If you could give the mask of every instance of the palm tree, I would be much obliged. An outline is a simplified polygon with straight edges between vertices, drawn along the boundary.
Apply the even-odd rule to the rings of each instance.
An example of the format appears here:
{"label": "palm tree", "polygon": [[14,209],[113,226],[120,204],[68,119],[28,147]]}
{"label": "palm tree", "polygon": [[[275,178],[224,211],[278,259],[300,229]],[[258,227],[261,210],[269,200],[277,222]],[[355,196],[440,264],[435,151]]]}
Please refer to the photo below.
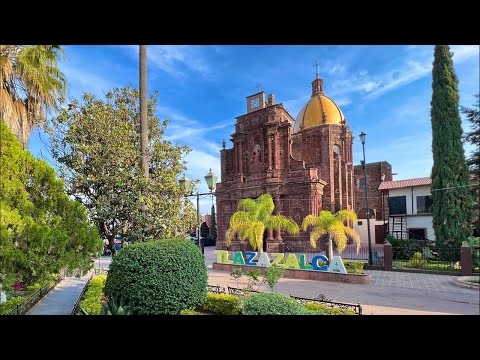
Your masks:
{"label": "palm tree", "polygon": [[333,215],[330,211],[322,210],[318,217],[314,215],[309,215],[305,217],[302,223],[302,227],[305,232],[310,226],[314,227],[310,234],[310,241],[313,248],[316,248],[317,240],[326,235],[328,236],[328,256],[331,260],[333,256],[333,246],[332,239],[334,240],[340,253],[345,249],[347,242],[347,238],[355,240],[357,247],[357,254],[360,246],[360,237],[354,230],[347,225],[349,220],[353,222],[357,222],[357,217],[354,211],[350,210],[342,210]]}
{"label": "palm tree", "polygon": [[249,198],[241,200],[238,206],[238,210],[230,217],[230,226],[226,233],[226,239],[227,245],[230,245],[233,238],[237,233],[241,241],[247,238],[254,250],[263,251],[263,237],[265,229],[273,230],[274,229],[282,229],[293,235],[299,234],[299,228],[297,224],[293,219],[280,215],[272,215],[274,208],[274,204],[271,195],[265,194],[254,200]]}
{"label": "palm tree", "polygon": [[63,74],[58,68],[59,57],[64,57],[64,48],[59,45],[36,45],[32,46],[10,45],[0,45],[0,115],[22,143],[25,148],[33,128],[44,120],[47,112],[58,109],[58,101],[65,96],[67,84]]}

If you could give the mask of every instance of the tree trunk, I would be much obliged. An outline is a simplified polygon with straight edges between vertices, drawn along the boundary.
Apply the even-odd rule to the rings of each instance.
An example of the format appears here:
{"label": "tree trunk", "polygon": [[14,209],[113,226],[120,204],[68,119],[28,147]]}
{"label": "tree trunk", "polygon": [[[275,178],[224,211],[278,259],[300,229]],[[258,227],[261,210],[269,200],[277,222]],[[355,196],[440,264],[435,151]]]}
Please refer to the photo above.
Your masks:
{"label": "tree trunk", "polygon": [[113,237],[108,238],[109,244],[111,248],[111,253],[112,257],[116,254],[115,243],[115,235],[111,236]]}
{"label": "tree trunk", "polygon": [[329,237],[328,242],[328,254],[329,260],[330,262],[333,257],[333,243],[331,237]]}
{"label": "tree trunk", "polygon": [[140,127],[141,135],[140,139],[141,149],[141,163],[145,178],[149,179],[149,165],[147,152],[148,140],[148,132],[147,109],[147,90],[146,69],[147,65],[146,50],[146,45],[140,45],[140,79],[139,83],[140,95]]}

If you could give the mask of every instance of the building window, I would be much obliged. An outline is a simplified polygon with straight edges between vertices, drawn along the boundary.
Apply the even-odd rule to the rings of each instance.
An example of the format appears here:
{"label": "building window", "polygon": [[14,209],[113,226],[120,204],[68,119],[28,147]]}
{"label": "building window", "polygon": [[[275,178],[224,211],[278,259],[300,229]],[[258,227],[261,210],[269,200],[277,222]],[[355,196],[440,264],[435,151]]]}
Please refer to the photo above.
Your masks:
{"label": "building window", "polygon": [[389,197],[388,199],[388,203],[389,211],[390,215],[399,215],[406,214],[406,196],[395,196],[393,197]]}
{"label": "building window", "polygon": [[426,230],[427,229],[421,228],[410,228],[409,230],[408,228],[409,239],[412,240],[425,240]]}
{"label": "building window", "polygon": [[427,195],[429,196],[418,196],[416,197],[417,205],[417,213],[428,213],[432,212],[430,210],[433,200],[432,202],[432,195]]}
{"label": "building window", "polygon": [[360,190],[365,191],[366,185],[366,180],[365,178],[361,178],[360,181]]}
{"label": "building window", "polygon": [[362,226],[363,222],[362,221],[358,221],[357,224],[358,226]]}
{"label": "building window", "polygon": [[339,145],[335,144],[333,146],[333,150],[334,154],[339,155],[341,155],[341,149]]}

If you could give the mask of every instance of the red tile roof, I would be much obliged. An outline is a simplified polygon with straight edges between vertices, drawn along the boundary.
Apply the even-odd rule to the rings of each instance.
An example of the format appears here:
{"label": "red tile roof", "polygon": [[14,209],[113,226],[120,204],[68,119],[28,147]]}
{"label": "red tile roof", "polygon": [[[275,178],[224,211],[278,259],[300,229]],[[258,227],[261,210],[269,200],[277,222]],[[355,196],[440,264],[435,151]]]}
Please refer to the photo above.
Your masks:
{"label": "red tile roof", "polygon": [[418,178],[401,180],[391,181],[382,182],[379,187],[378,190],[402,188],[420,186],[425,185],[429,185],[433,182],[432,181],[430,177],[425,177],[421,178]]}

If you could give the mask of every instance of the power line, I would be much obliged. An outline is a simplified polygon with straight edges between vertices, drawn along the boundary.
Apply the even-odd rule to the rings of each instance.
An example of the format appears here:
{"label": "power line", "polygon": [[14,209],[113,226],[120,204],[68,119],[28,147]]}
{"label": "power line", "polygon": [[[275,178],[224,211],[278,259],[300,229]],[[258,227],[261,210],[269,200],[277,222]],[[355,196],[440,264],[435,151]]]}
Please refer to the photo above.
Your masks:
{"label": "power line", "polygon": [[470,184],[466,185],[462,185],[450,187],[435,189],[431,189],[431,192],[436,191],[444,190],[448,190],[458,188],[469,187],[473,187],[480,186],[480,184]]}

